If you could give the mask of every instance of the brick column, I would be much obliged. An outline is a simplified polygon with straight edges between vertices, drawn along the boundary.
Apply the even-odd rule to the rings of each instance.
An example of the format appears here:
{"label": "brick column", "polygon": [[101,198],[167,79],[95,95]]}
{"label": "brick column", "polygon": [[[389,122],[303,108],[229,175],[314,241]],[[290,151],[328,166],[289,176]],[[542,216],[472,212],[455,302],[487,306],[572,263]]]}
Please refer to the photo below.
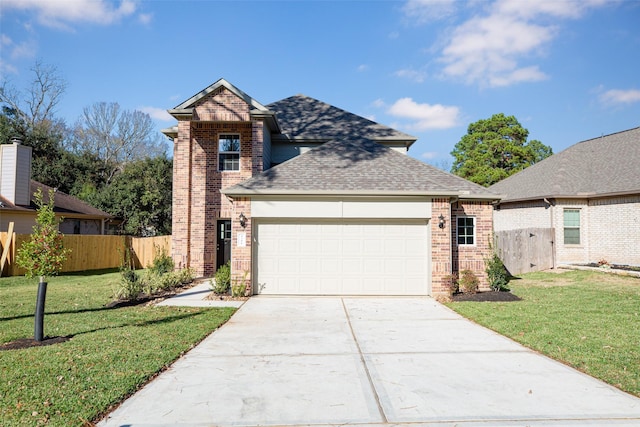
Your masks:
{"label": "brick column", "polygon": [[[432,210],[430,223],[431,227],[431,236],[432,258],[431,262],[432,274],[431,280],[432,286],[432,296],[436,297],[450,294],[449,290],[444,286],[443,281],[444,277],[452,273],[452,269],[451,248],[452,228],[450,206],[450,202],[448,198],[432,199]],[[445,224],[444,228],[439,228],[439,217],[441,214],[445,219]]]}
{"label": "brick column", "polygon": [[[244,279],[247,294],[251,296],[252,292],[252,231],[251,208],[251,202],[249,198],[234,198],[233,203],[232,230],[232,246],[231,275],[232,283],[241,283]],[[247,219],[244,227],[241,226],[239,219],[241,212]],[[239,234],[241,237],[244,232],[245,240],[240,239],[245,245],[238,245],[239,241]]]}
{"label": "brick column", "polygon": [[189,237],[190,231],[190,208],[191,160],[190,143],[191,135],[189,121],[178,121],[178,136],[174,139],[173,162],[172,214],[172,228],[171,255],[174,261],[176,268],[184,268],[190,265],[189,247],[190,245]]}

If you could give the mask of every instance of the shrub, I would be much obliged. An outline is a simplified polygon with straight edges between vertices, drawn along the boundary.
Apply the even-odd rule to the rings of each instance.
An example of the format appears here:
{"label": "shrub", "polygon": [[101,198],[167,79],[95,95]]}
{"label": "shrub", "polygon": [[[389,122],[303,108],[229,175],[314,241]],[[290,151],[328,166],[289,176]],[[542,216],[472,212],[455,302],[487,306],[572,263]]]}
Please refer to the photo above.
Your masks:
{"label": "shrub", "polygon": [[449,293],[451,295],[453,295],[459,292],[458,276],[457,273],[452,273],[452,274],[444,276],[442,280],[445,288]]}
{"label": "shrub", "polygon": [[149,269],[158,275],[162,275],[173,271],[175,266],[173,259],[167,254],[166,248],[154,245],[154,257],[152,265]]}
{"label": "shrub", "polygon": [[193,282],[195,275],[194,269],[192,268],[184,268],[182,269],[175,272],[175,273],[178,277],[181,284],[188,284]]}
{"label": "shrub", "polygon": [[130,247],[126,247],[123,254],[122,263],[119,270],[120,270],[121,279],[119,284],[114,293],[115,298],[119,299],[134,300],[138,299],[140,294],[143,290],[143,282],[134,269]]}
{"label": "shrub", "polygon": [[215,274],[214,278],[214,282],[212,285],[212,289],[214,293],[219,294],[223,294],[228,292],[230,288],[231,282],[230,266],[230,262],[227,262],[226,264],[219,267]]}
{"label": "shrub", "polygon": [[242,280],[238,280],[236,279],[231,287],[231,291],[232,297],[241,297],[246,296],[246,291],[247,279],[249,272],[250,271],[245,270],[243,276]]}
{"label": "shrub", "polygon": [[143,290],[143,282],[138,275],[135,270],[127,268],[121,270],[121,279],[120,284],[114,293],[116,298],[128,300],[135,300],[139,298],[140,294]]}
{"label": "shrub", "polygon": [[485,270],[488,276],[489,285],[493,291],[509,291],[508,285],[509,277],[507,270],[499,256],[494,252],[491,257],[485,260]]}
{"label": "shrub", "polygon": [[479,280],[476,276],[472,271],[467,269],[462,271],[459,281],[459,285],[462,292],[467,293],[476,293],[478,289],[479,285]]}

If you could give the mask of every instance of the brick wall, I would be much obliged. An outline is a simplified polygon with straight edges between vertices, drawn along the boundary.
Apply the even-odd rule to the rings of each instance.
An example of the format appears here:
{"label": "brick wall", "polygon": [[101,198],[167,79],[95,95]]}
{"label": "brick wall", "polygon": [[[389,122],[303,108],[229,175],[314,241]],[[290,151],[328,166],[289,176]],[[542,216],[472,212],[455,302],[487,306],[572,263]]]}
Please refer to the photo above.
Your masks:
{"label": "brick wall", "polygon": [[[211,276],[215,272],[217,239],[216,227],[218,219],[231,219],[233,228],[237,222],[240,210],[233,206],[232,202],[220,193],[220,189],[234,185],[249,178],[262,169],[262,138],[263,122],[251,123],[249,112],[249,105],[222,86],[198,102],[191,120],[180,120],[178,128],[178,136],[174,141],[173,233],[172,234],[172,255],[177,267],[189,266],[195,269],[196,276]],[[218,158],[218,135],[228,133],[240,135],[240,171],[219,171]],[[236,256],[232,245],[232,260]],[[238,268],[245,269],[245,264],[239,264]],[[244,208],[244,214],[249,217],[248,210]]]}
{"label": "brick wall", "polygon": [[[452,206],[452,237],[451,242],[453,271],[460,272],[467,269],[473,271],[480,280],[480,290],[490,290],[485,269],[485,261],[491,254],[491,250],[490,246],[493,233],[493,207],[490,202],[484,201],[457,201]],[[457,218],[463,216],[475,218],[475,231],[476,233],[474,245],[457,245]]]}
{"label": "brick wall", "polygon": [[[246,294],[251,295],[252,291],[252,233],[251,204],[249,198],[235,198],[233,205],[232,228],[232,245],[231,274],[232,284],[244,282]],[[239,217],[242,212],[247,219],[244,227],[240,224]],[[241,240],[244,245],[239,244]],[[244,235],[244,239],[240,238]]]}
{"label": "brick wall", "polygon": [[[432,296],[444,295],[448,295],[449,291],[444,285],[443,281],[444,277],[451,274],[452,270],[451,248],[452,228],[449,218],[451,218],[450,203],[448,198],[432,199],[432,218],[430,222],[431,240],[431,262],[432,274],[431,278],[432,290],[431,289]],[[446,220],[445,227],[441,229],[438,225],[438,218],[441,214]]]}

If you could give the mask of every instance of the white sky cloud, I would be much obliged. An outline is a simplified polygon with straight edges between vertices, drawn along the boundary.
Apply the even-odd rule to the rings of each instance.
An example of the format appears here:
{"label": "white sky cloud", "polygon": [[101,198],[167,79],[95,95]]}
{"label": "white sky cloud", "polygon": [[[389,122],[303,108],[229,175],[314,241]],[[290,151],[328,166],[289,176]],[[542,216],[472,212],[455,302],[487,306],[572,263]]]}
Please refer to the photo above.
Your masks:
{"label": "white sky cloud", "polygon": [[357,70],[360,72],[364,72],[368,70],[369,68],[370,67],[366,64],[362,64],[358,66]]}
{"label": "white sky cloud", "polygon": [[138,17],[139,22],[144,25],[149,25],[153,19],[153,14],[149,13],[140,13]]}
{"label": "white sky cloud", "polygon": [[74,0],[66,1],[44,0],[2,0],[4,10],[13,9],[17,9],[27,11],[32,11],[36,14],[37,20],[40,24],[50,27],[69,30],[70,29],[68,24],[84,22],[108,25],[118,21],[124,17],[132,15],[136,10],[136,4],[130,0],[123,0],[117,4],[102,0]]}
{"label": "white sky cloud", "polygon": [[608,0],[540,0],[533,1],[511,0],[497,0],[492,3],[481,2],[459,3],[448,0],[408,0],[402,8],[405,15],[420,23],[441,19],[450,16],[457,8],[464,7],[476,11],[470,18],[453,29],[446,37],[439,61],[444,64],[443,73],[445,77],[460,79],[469,84],[493,87],[507,86],[518,83],[539,81],[548,78],[538,65],[530,63],[537,56],[542,55],[559,33],[559,27],[563,20],[580,18],[587,11],[605,4]]}
{"label": "white sky cloud", "polygon": [[394,75],[401,78],[405,78],[412,81],[419,83],[423,83],[427,75],[425,72],[411,69],[402,69],[395,72]]}
{"label": "white sky cloud", "polygon": [[406,16],[417,21],[419,24],[441,19],[450,15],[455,11],[455,0],[408,0],[402,8],[402,10]]}
{"label": "white sky cloud", "polygon": [[144,106],[136,109],[149,115],[153,119],[161,121],[172,121],[176,120],[166,111],[166,109],[148,106]]}
{"label": "white sky cloud", "polygon": [[433,129],[448,129],[457,126],[459,119],[460,112],[458,107],[438,104],[417,103],[410,98],[401,98],[388,108],[387,113],[393,116],[406,119],[410,119],[414,122],[408,126],[411,130],[422,131]]}
{"label": "white sky cloud", "polygon": [[437,152],[429,151],[427,152],[423,152],[421,155],[422,158],[427,160],[436,158],[438,155],[438,153]]}
{"label": "white sky cloud", "polygon": [[612,89],[605,92],[600,96],[601,101],[607,104],[630,104],[640,102],[640,90],[633,89],[623,90],[616,89]]}

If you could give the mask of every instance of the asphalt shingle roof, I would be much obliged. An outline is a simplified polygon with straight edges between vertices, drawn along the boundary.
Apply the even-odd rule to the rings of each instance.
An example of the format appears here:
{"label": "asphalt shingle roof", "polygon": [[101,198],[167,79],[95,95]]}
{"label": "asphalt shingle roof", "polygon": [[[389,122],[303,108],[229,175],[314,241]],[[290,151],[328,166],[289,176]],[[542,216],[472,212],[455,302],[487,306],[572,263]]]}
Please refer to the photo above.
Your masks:
{"label": "asphalt shingle roof", "polygon": [[407,194],[456,195],[467,198],[497,199],[498,197],[488,189],[446,172],[365,138],[350,138],[333,140],[236,185],[222,190],[227,195],[258,194],[378,194],[382,193],[398,195]]}
{"label": "asphalt shingle roof", "polygon": [[[54,197],[54,212],[62,214],[68,217],[76,217],[77,215],[107,218],[112,218],[112,215],[93,207],[74,197],[60,191],[56,191]],[[49,197],[49,192],[53,188],[31,179],[31,202],[30,206],[17,206],[13,204],[5,198],[0,196],[0,200],[2,200],[3,209],[17,211],[36,211],[37,207],[33,194],[40,190],[42,191],[44,203],[48,203]]]}
{"label": "asphalt shingle roof", "polygon": [[492,192],[504,195],[502,202],[553,197],[588,197],[628,193],[640,193],[640,127],[580,142],[524,170],[489,187]]}
{"label": "asphalt shingle roof", "polygon": [[304,95],[295,95],[265,106],[275,113],[285,139],[303,139],[324,141],[356,137],[361,137],[379,141],[404,141],[408,147],[418,138],[407,134],[328,104]]}

